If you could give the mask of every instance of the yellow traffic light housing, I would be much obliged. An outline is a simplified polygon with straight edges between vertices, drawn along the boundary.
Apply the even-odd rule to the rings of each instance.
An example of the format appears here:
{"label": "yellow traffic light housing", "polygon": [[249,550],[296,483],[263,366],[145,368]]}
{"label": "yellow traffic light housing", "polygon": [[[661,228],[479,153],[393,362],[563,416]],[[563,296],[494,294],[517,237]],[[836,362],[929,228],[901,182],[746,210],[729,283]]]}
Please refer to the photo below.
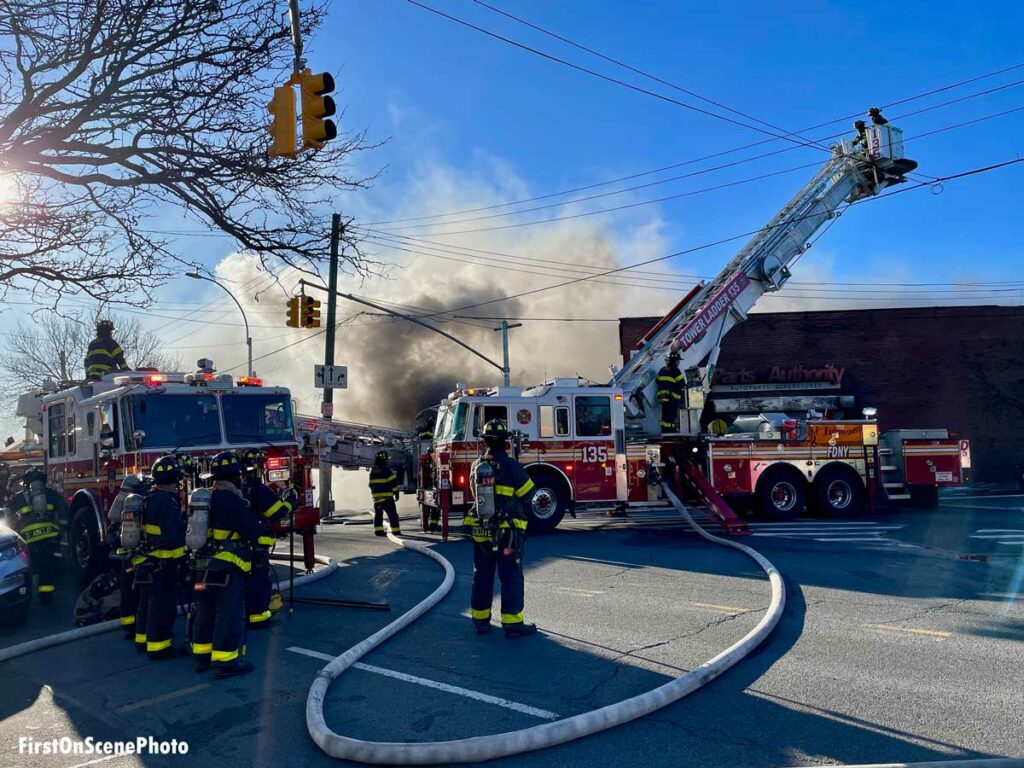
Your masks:
{"label": "yellow traffic light housing", "polygon": [[299,327],[300,311],[300,297],[294,296],[287,301],[287,311],[286,315],[287,319],[286,325],[290,327]]}
{"label": "yellow traffic light housing", "polygon": [[294,90],[291,85],[275,87],[273,97],[268,106],[268,110],[273,118],[267,128],[272,138],[271,145],[268,151],[269,157],[294,157],[297,152],[297,137],[295,95]]}
{"label": "yellow traffic light housing", "polygon": [[303,148],[318,150],[328,141],[337,137],[337,129],[334,121],[326,119],[336,113],[335,101],[328,94],[334,91],[335,85],[333,78],[329,73],[312,74],[309,70],[304,70],[297,77],[300,86]]}
{"label": "yellow traffic light housing", "polygon": [[320,327],[320,310],[321,302],[310,297],[302,296],[302,326],[306,328],[315,328]]}

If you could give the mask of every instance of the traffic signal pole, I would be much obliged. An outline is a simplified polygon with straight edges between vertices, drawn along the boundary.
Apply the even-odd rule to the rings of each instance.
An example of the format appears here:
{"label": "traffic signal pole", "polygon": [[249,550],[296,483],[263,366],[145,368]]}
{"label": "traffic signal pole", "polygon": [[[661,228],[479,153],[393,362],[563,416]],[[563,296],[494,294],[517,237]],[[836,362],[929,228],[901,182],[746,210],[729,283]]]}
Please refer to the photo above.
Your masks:
{"label": "traffic signal pole", "polygon": [[289,0],[289,12],[294,55],[293,62],[293,74],[299,74],[305,68],[305,62],[302,56],[302,45],[299,10],[298,0]]}
{"label": "traffic signal pole", "polygon": [[[326,366],[333,366],[335,361],[335,341],[338,267],[340,242],[343,231],[340,214],[334,213],[332,217],[328,284],[329,288],[327,304],[327,324],[325,338],[324,362]],[[321,452],[319,480],[320,493],[319,506],[321,520],[331,517],[330,503],[332,484],[332,468],[324,459]],[[324,418],[333,418],[333,388],[325,387],[323,391],[322,414]]]}

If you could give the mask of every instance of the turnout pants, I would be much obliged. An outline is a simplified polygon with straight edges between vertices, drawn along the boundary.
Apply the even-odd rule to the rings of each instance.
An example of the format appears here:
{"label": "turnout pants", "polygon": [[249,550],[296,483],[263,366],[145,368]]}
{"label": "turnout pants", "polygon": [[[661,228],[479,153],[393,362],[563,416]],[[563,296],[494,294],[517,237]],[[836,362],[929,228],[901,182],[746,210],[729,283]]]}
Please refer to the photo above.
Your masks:
{"label": "turnout pants", "polygon": [[395,502],[391,499],[374,503],[374,532],[378,535],[384,535],[385,531],[383,523],[383,517],[386,512],[392,532],[397,535],[401,533],[400,528],[400,523]]}
{"label": "turnout pants", "polygon": [[134,567],[131,563],[130,556],[126,555],[118,563],[118,580],[120,599],[120,623],[123,630],[129,639],[133,638],[138,604],[138,590],[134,582]]}
{"label": "turnout pants", "polygon": [[661,404],[661,418],[660,425],[663,432],[679,432],[679,400],[672,399]]}
{"label": "turnout pants", "polygon": [[32,568],[37,577],[37,593],[42,601],[48,601],[55,590],[56,554],[59,538],[55,536],[50,538],[34,542],[28,544]]}
{"label": "turnout pants", "polygon": [[177,559],[165,559],[151,567],[152,583],[148,585],[145,618],[146,651],[150,653],[159,653],[164,652],[171,647],[173,639],[173,627],[176,615],[178,600],[178,584],[179,564]]}
{"label": "turnout pants", "polygon": [[252,554],[252,566],[246,589],[246,611],[248,615],[248,624],[253,625],[263,624],[271,619],[270,603],[272,591],[272,579],[269,550],[258,548]]}
{"label": "turnout pants", "polygon": [[504,626],[523,623],[524,597],[524,576],[520,560],[513,554],[505,555],[502,549],[489,542],[473,542],[474,565],[471,600],[471,614],[474,621],[483,622],[490,622],[496,569],[501,582],[501,621]]}
{"label": "turnout pants", "polygon": [[229,570],[211,570],[206,572],[196,586],[196,613],[193,625],[192,651],[198,662],[210,662],[217,667],[237,666],[244,655],[243,637],[246,625],[245,590],[246,575],[239,569],[233,567]]}

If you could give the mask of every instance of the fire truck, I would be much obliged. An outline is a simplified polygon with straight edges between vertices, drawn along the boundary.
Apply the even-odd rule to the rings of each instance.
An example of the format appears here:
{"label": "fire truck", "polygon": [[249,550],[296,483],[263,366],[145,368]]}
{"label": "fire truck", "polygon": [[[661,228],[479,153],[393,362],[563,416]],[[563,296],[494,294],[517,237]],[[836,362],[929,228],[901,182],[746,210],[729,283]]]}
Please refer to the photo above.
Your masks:
{"label": "fire truck", "polygon": [[[855,136],[832,147],[829,157],[811,179],[749,240],[712,281],[698,283],[643,339],[638,348],[606,385],[593,386],[562,377],[531,388],[477,388],[460,385],[440,404],[431,451],[423,459],[418,496],[425,519],[440,510],[443,520],[460,515],[474,501],[469,469],[479,454],[478,430],[490,418],[502,418],[517,434],[519,457],[538,488],[529,511],[530,531],[548,531],[583,504],[618,508],[655,501],[663,478],[703,499],[728,531],[741,532],[747,527],[735,510],[749,500],[772,518],[792,518],[809,508],[823,515],[857,515],[877,502],[936,501],[938,487],[963,484],[970,461],[970,444],[943,430],[892,430],[880,433],[874,409],[867,408],[855,418],[811,412],[756,413],[717,422],[713,433],[705,432],[703,418],[723,337],[748,314],[762,295],[780,290],[791,277],[790,267],[808,249],[815,235],[852,205],[869,199],[904,180],[918,163],[905,157],[902,131],[872,109],[870,125],[858,120]],[[670,351],[678,352],[685,381],[677,429],[662,431],[656,379]]]}
{"label": "fire truck", "polygon": [[[311,484],[310,460],[300,454],[289,389],[265,385],[258,378],[214,373],[212,360],[202,359],[195,373],[176,373],[147,370],[113,372],[96,381],[51,386],[25,393],[19,398],[18,415],[26,419],[26,432],[38,436],[49,486],[66,495],[69,513],[61,534],[62,551],[74,573],[85,581],[104,566],[110,538],[107,513],[126,474],[145,474],[156,459],[168,453],[188,454],[204,472],[212,456],[223,450],[261,449],[266,456],[267,484],[281,488],[291,484],[299,493],[300,507],[294,512],[295,533],[302,536],[306,569],[314,567],[312,538],[319,520]],[[280,536],[289,530],[287,523],[277,530]]]}

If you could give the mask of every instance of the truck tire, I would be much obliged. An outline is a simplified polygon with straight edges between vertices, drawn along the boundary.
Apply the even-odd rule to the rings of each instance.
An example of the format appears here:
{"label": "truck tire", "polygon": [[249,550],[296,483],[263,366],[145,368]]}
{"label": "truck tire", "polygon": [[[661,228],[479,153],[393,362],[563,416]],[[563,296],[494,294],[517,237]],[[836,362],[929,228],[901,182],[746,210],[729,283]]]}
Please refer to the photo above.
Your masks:
{"label": "truck tire", "polygon": [[776,466],[764,471],[757,484],[756,493],[760,511],[773,520],[790,520],[801,514],[806,509],[807,486],[802,476],[790,467]]}
{"label": "truck tire", "polygon": [[102,571],[105,565],[103,554],[104,548],[100,538],[93,510],[85,504],[72,511],[68,540],[68,562],[72,575],[83,585],[87,584]]}
{"label": "truck tire", "polygon": [[813,505],[816,512],[822,516],[832,518],[863,516],[865,505],[865,490],[860,477],[852,470],[844,466],[833,465],[824,467],[817,475],[812,486]]}
{"label": "truck tire", "polygon": [[528,533],[533,535],[550,533],[555,530],[568,510],[569,494],[564,481],[553,472],[547,471],[536,471],[529,474],[534,483],[535,489],[530,503],[526,505],[528,520]]}

